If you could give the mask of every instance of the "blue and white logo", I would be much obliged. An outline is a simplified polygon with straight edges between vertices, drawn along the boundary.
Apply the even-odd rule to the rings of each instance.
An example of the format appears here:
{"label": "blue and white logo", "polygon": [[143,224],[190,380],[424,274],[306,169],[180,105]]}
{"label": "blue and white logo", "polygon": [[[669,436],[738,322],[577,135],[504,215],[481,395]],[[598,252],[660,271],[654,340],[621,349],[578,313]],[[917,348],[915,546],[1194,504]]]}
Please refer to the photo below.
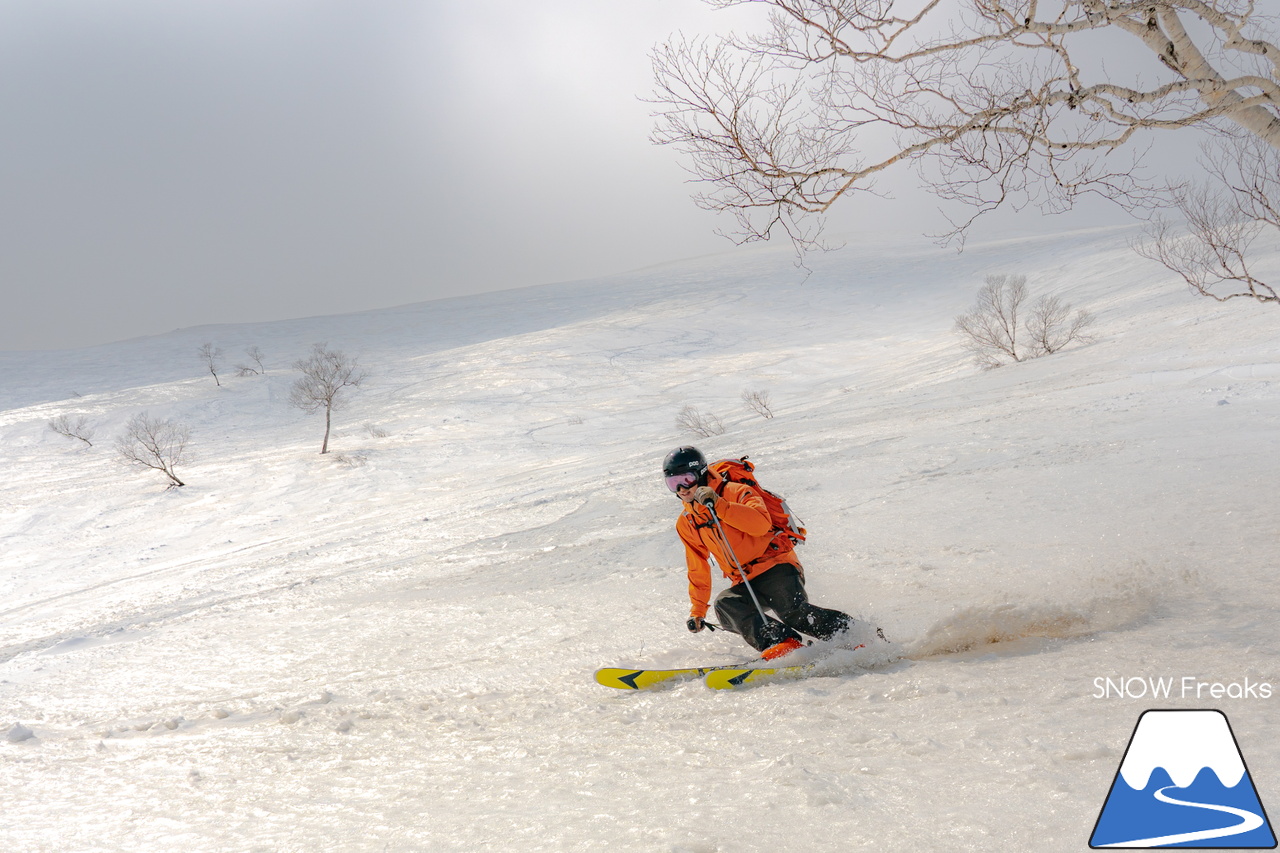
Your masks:
{"label": "blue and white logo", "polygon": [[1226,716],[1217,710],[1148,710],[1141,715],[1090,839],[1090,848],[1200,848],[1273,849],[1278,845]]}

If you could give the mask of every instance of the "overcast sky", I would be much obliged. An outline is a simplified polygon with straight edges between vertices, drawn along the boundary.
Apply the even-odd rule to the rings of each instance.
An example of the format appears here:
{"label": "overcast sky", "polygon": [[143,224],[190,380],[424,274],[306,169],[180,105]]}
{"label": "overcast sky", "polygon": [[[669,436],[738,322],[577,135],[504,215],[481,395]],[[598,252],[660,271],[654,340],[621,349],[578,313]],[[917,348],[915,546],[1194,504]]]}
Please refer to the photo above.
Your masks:
{"label": "overcast sky", "polygon": [[695,208],[675,150],[651,145],[649,50],[673,31],[710,32],[744,25],[756,9],[715,11],[694,0],[3,0],[0,17],[0,350],[80,347],[189,326],[351,312],[467,293],[597,276],[734,247],[714,230],[731,225]]}

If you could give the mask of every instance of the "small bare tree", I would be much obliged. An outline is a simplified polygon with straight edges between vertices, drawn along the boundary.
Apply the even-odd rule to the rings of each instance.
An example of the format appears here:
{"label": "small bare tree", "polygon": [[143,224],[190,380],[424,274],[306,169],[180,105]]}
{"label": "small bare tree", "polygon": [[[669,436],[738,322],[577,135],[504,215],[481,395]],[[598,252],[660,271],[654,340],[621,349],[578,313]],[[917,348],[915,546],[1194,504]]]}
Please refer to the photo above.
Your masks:
{"label": "small bare tree", "polygon": [[95,434],[95,429],[91,426],[88,417],[80,414],[73,419],[70,415],[64,414],[51,419],[48,423],[48,428],[55,433],[73,439],[77,439],[92,447],[92,439]]}
{"label": "small bare tree", "polygon": [[265,375],[265,369],[263,361],[264,355],[257,345],[246,348],[245,353],[254,364],[241,364],[237,365],[238,376]]}
{"label": "small bare tree", "polygon": [[1007,359],[1016,362],[1023,360],[1026,351],[1020,352],[1018,343],[1019,317],[1027,298],[1026,276],[1021,275],[1013,276],[1003,275],[987,275],[983,288],[979,289],[975,305],[971,311],[956,318],[955,327],[966,339],[966,345],[980,365],[985,369],[999,366]]}
{"label": "small bare tree", "polygon": [[702,413],[695,407],[687,404],[679,413],[676,418],[676,424],[679,429],[690,432],[700,437],[708,437],[722,434],[726,431],[721,422],[715,415]]}
{"label": "small bare tree", "polygon": [[771,406],[770,395],[768,391],[759,390],[755,391],[743,391],[742,400],[747,409],[766,419],[772,419],[774,415]]}
{"label": "small bare tree", "polygon": [[1072,307],[1056,296],[1044,296],[1036,301],[1025,323],[1025,327],[1030,343],[1031,358],[1054,353],[1071,343],[1090,343],[1093,339],[1087,332],[1097,319],[1092,313],[1082,309],[1072,312]]}
{"label": "small bare tree", "polygon": [[146,411],[132,417],[127,424],[125,433],[117,439],[116,445],[119,455],[127,464],[139,464],[164,473],[174,486],[180,487],[186,485],[175,473],[175,467],[188,462],[187,445],[190,439],[190,429],[185,425],[166,419],[152,418]]}
{"label": "small bare tree", "polygon": [[221,349],[216,347],[211,343],[205,343],[198,350],[199,355],[214,379],[216,384],[220,387],[220,381],[218,375],[219,361],[221,360],[223,353]]}
{"label": "small bare tree", "polygon": [[357,361],[339,350],[330,350],[325,343],[317,343],[309,357],[295,362],[294,367],[303,374],[295,383],[292,389],[290,399],[293,405],[309,413],[323,409],[325,413],[325,430],[321,454],[328,453],[333,411],[341,406],[344,389],[360,386],[368,375],[359,368]]}
{"label": "small bare tree", "polygon": [[1073,315],[1071,306],[1055,296],[1042,297],[1028,308],[1029,293],[1025,275],[988,275],[971,311],[956,318],[955,327],[965,339],[967,347],[983,369],[998,367],[1008,361],[1018,362],[1056,352],[1071,342],[1089,342],[1086,331],[1094,321],[1093,315],[1082,310]]}

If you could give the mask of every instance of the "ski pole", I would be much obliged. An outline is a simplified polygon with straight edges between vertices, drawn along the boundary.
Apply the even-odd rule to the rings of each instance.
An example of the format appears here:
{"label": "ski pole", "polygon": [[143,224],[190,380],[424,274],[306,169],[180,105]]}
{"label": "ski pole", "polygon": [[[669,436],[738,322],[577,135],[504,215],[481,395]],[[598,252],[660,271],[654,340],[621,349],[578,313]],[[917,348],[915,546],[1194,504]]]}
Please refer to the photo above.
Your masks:
{"label": "ski pole", "polygon": [[762,619],[767,624],[769,620],[762,607],[747,577],[745,570],[738,561],[724,531],[714,507],[710,504],[704,504],[709,511],[720,539],[730,559],[742,580],[742,582]]}

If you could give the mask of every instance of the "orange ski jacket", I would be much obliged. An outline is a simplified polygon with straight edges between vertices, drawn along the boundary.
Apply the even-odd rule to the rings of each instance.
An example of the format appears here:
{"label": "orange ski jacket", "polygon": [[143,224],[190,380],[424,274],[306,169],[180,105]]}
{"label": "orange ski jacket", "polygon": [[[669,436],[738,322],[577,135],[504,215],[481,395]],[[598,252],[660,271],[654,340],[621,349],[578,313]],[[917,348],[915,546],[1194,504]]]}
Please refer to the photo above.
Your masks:
{"label": "orange ski jacket", "polygon": [[[745,571],[748,581],[776,565],[785,563],[800,566],[789,540],[776,537],[768,511],[761,497],[747,485],[726,482],[711,472],[708,483],[722,497],[715,507],[733,555]],[[685,546],[692,617],[704,618],[708,611],[712,589],[710,558],[714,557],[724,576],[736,585],[742,581],[714,523],[710,509],[698,503],[686,504],[676,523],[677,532]]]}

